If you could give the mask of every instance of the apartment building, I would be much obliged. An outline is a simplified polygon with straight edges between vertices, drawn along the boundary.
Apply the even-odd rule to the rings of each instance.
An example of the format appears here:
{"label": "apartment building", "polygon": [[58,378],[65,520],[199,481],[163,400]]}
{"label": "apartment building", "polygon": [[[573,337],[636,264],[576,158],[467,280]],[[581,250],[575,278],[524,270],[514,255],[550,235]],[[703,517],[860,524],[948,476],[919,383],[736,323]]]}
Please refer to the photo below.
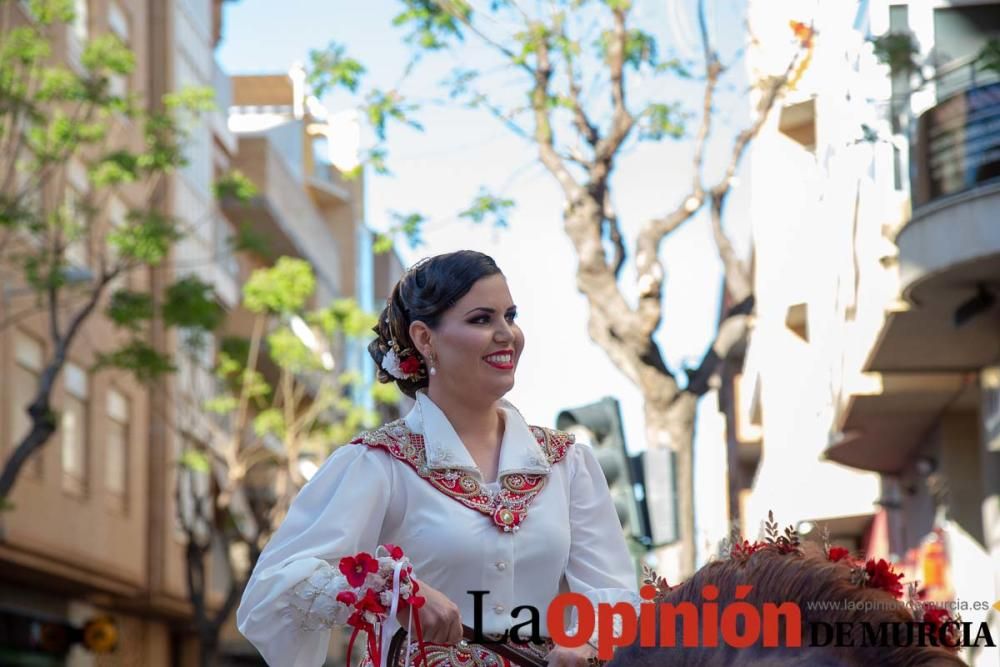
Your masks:
{"label": "apartment building", "polygon": [[771,509],[780,523],[797,525],[803,534],[824,524],[834,540],[856,550],[866,545],[880,491],[878,478],[823,459],[838,392],[844,381],[846,344],[874,327],[867,320],[879,317],[886,276],[872,255],[880,249],[879,227],[885,202],[879,194],[884,174],[878,169],[879,147],[858,140],[875,115],[865,104],[862,87],[866,71],[877,65],[864,55],[864,38],[855,28],[856,3],[811,5],[808,12],[789,3],[752,3],[749,22],[760,43],[747,56],[753,76],[784,71],[798,45],[792,42],[789,21],[800,21],[816,31],[805,68],[793,77],[793,84],[753,144],[747,166],[752,234],[756,319],[743,357],[732,370],[722,392],[728,418],[729,515],[753,536]]}
{"label": "apartment building", "polygon": [[[769,509],[811,538],[825,525],[835,542],[892,560],[938,601],[994,602],[1000,595],[1000,456],[997,443],[1000,312],[994,301],[1000,278],[1000,228],[996,226],[1000,169],[1000,82],[976,60],[990,38],[1000,36],[1000,4],[985,2],[863,1],[846,3],[755,3],[752,25],[761,44],[777,44],[790,19],[814,25],[816,32],[810,65],[755,144],[749,162],[758,316],[742,363],[727,386],[730,510],[752,535]],[[915,68],[891,69],[875,58],[876,37],[889,33],[911,36]],[[780,66],[782,55],[756,48],[749,55],[750,66],[769,72]],[[964,653],[970,664],[997,665],[1000,654],[992,649]],[[965,621],[996,620],[996,612],[960,610]]]}
{"label": "apartment building", "polygon": [[[996,225],[1000,193],[1000,73],[980,57],[989,43],[1000,38],[1000,3],[992,2],[873,2],[869,8],[870,32],[910,35],[920,75],[896,71],[881,93],[893,150],[894,188],[904,196],[902,218],[886,232],[895,247],[882,259],[896,274],[895,290],[886,303],[886,318],[859,363],[869,387],[846,396],[838,415],[836,437],[827,457],[880,475],[883,482],[884,550],[898,559],[940,599],[991,603],[1000,597],[1000,445],[998,441],[998,361],[1000,357],[1000,312],[995,303],[1000,281],[1000,228]],[[997,611],[961,610],[965,621],[989,620],[995,636],[1000,628]],[[1000,651],[993,649],[967,655],[972,664],[997,665]]]}
{"label": "apartment building", "polygon": [[[151,386],[140,385],[125,374],[87,372],[98,354],[116,339],[113,329],[102,317],[94,317],[73,349],[55,394],[62,417],[58,432],[37,458],[29,463],[11,499],[19,511],[0,513],[0,665],[197,665],[197,645],[192,632],[182,525],[189,512],[199,476],[181,472],[176,462],[193,438],[210,442],[214,425],[200,405],[214,390],[215,341],[189,352],[185,332],[153,328],[152,344],[172,357],[179,372]],[[222,31],[222,0],[76,0],[77,20],[56,37],[57,57],[70,63],[79,60],[84,40],[111,30],[137,53],[135,74],[112,84],[154,107],[165,93],[193,86],[213,89],[217,107],[192,127],[186,146],[187,164],[153,191],[151,203],[162,213],[182,220],[188,232],[164,268],[128,278],[130,287],[158,292],[171,280],[193,274],[213,287],[217,299],[229,312],[227,333],[249,333],[239,303],[242,280],[254,269],[283,254],[305,258],[318,276],[317,304],[349,295],[370,311],[379,306],[403,270],[396,254],[372,255],[372,234],[364,225],[363,180],[342,177],[356,158],[356,124],[350,116],[329,114],[306,89],[301,67],[287,75],[228,78],[215,61],[214,52]],[[23,412],[46,355],[45,319],[39,314],[0,331],[0,376],[10,381],[0,382],[0,453],[7,454],[28,426]],[[38,631],[70,628],[107,616],[118,633],[118,650],[107,656],[94,656],[75,643],[68,652],[38,646]],[[250,203],[215,200],[212,182],[235,167],[245,172],[260,190]],[[362,345],[348,343],[334,350],[336,368],[359,371],[370,384],[374,374]],[[232,625],[224,631],[223,662],[236,664],[260,662]],[[231,240],[243,224],[267,242],[268,257],[233,253]],[[208,569],[208,606],[220,605],[228,583],[221,566],[224,554],[216,550]],[[5,283],[0,318],[23,308],[28,294]],[[108,203],[107,216],[122,216],[147,193],[138,189]],[[65,168],[68,192],[87,188],[85,166],[74,162]],[[139,141],[141,129],[123,120],[114,132]],[[17,22],[31,20],[26,3],[7,3]],[[86,249],[70,248],[73,261],[86,269]],[[331,655],[344,655],[336,640]]]}
{"label": "apartment building", "polygon": [[[147,494],[150,457],[146,442],[152,409],[148,390],[121,372],[90,373],[96,355],[118,341],[118,335],[104,318],[94,316],[85,325],[55,386],[54,403],[61,416],[56,434],[24,469],[11,497],[15,509],[0,515],[0,621],[0,663],[7,665],[32,664],[94,664],[94,659],[75,645],[66,657],[30,650],[32,621],[80,625],[107,613],[113,617],[121,639],[117,657],[103,664],[167,665],[172,630],[169,621],[147,611],[150,591],[148,534],[151,505],[161,501]],[[136,0],[76,0],[76,20],[70,25],[53,27],[54,59],[78,69],[85,41],[112,32],[132,48],[137,58],[134,73],[113,79],[114,92],[134,94],[146,105],[154,100],[150,79],[155,54],[144,47],[159,28],[147,3]],[[45,315],[37,314],[0,330],[0,452],[5,459],[29,427],[24,410],[38,382],[44,361],[52,356]],[[45,194],[76,203],[87,196],[88,182],[85,164],[74,158],[65,167],[65,191]],[[123,219],[128,209],[142,206],[143,188],[133,187],[108,200],[100,214],[113,224]],[[3,317],[23,310],[33,298],[18,283],[3,282]],[[93,275],[94,260],[84,239],[68,249],[67,257],[81,276]],[[122,117],[113,119],[115,136],[127,145],[141,142],[141,128]],[[4,3],[6,28],[34,20],[26,3]],[[132,274],[122,279],[133,289],[149,287],[149,275]]]}
{"label": "apartment building", "polygon": [[[257,187],[257,195],[248,201],[224,200],[223,209],[234,225],[250,225],[274,256],[285,255],[304,259],[314,267],[317,280],[315,306],[323,305],[335,298],[352,297],[367,312],[379,308],[403,270],[395,253],[373,255],[371,234],[364,221],[364,176],[346,176],[357,164],[357,134],[361,131],[350,114],[332,114],[308,91],[302,66],[293,66],[287,74],[233,76],[233,96],[228,111],[228,125],[238,142],[232,166],[245,174]],[[373,408],[369,392],[375,371],[363,344],[349,340],[337,342],[333,351],[337,371],[355,371],[363,380],[354,387],[354,399]],[[255,650],[238,635],[233,626],[226,629],[225,646],[231,660],[246,664],[258,659]],[[334,632],[330,652],[332,665],[343,659],[347,638]],[[236,312],[233,320],[235,328],[249,329]],[[249,258],[248,270],[253,268],[254,260]]]}

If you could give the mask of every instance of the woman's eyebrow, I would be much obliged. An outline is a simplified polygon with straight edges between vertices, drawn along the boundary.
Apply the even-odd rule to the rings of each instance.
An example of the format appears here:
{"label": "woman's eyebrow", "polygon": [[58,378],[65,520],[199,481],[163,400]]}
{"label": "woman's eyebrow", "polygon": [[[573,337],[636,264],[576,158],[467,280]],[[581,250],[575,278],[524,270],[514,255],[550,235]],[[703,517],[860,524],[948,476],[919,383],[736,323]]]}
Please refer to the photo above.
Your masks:
{"label": "woman's eyebrow", "polygon": [[[483,311],[492,314],[496,312],[495,308],[487,307],[477,307],[468,311],[466,314],[467,315],[477,311]],[[517,309],[517,305],[513,305],[505,309],[508,311]]]}

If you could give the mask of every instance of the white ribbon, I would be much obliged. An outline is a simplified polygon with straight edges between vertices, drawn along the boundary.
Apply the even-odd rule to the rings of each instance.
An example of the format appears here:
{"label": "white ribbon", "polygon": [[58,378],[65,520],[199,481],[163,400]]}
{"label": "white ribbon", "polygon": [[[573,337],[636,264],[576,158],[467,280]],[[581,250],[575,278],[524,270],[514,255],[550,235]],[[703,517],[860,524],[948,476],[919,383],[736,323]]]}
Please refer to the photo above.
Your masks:
{"label": "white ribbon", "polygon": [[[401,571],[404,563],[401,559],[394,565],[392,597],[389,614],[382,631],[382,638],[380,656],[380,667],[387,667],[388,653],[392,639],[397,630],[401,627],[396,618],[400,599],[400,587]],[[411,608],[408,624],[405,653],[405,667],[409,667],[410,663],[409,638],[410,634],[410,624],[413,612]]]}

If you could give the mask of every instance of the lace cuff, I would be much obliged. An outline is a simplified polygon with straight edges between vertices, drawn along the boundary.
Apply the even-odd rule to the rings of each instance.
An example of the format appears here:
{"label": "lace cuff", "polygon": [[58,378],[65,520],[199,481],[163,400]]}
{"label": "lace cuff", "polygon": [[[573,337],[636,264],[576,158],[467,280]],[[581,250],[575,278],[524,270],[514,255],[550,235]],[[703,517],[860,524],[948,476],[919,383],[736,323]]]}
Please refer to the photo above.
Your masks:
{"label": "lace cuff", "polygon": [[339,593],[352,590],[346,577],[326,562],[317,567],[309,577],[301,581],[283,594],[284,607],[283,613],[294,620],[301,630],[312,631],[330,628],[335,625],[346,623],[354,608],[336,599]]}

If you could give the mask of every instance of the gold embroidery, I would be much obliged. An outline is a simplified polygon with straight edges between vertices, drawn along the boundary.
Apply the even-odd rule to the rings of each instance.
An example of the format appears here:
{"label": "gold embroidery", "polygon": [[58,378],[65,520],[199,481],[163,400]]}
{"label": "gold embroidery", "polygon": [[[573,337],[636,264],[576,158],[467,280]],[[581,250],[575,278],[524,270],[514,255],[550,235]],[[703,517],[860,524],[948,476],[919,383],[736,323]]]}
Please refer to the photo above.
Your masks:
{"label": "gold embroidery", "polygon": [[[422,435],[411,432],[400,419],[374,431],[362,434],[352,442],[386,450],[393,457],[406,463],[436,488],[467,506],[491,517],[497,527],[505,532],[516,532],[526,517],[528,505],[545,486],[547,475],[514,473],[501,476],[500,491],[489,493],[476,478],[464,472],[451,469],[438,470],[427,467],[425,444]],[[531,430],[550,465],[563,459],[574,441],[573,435],[532,425]]]}

